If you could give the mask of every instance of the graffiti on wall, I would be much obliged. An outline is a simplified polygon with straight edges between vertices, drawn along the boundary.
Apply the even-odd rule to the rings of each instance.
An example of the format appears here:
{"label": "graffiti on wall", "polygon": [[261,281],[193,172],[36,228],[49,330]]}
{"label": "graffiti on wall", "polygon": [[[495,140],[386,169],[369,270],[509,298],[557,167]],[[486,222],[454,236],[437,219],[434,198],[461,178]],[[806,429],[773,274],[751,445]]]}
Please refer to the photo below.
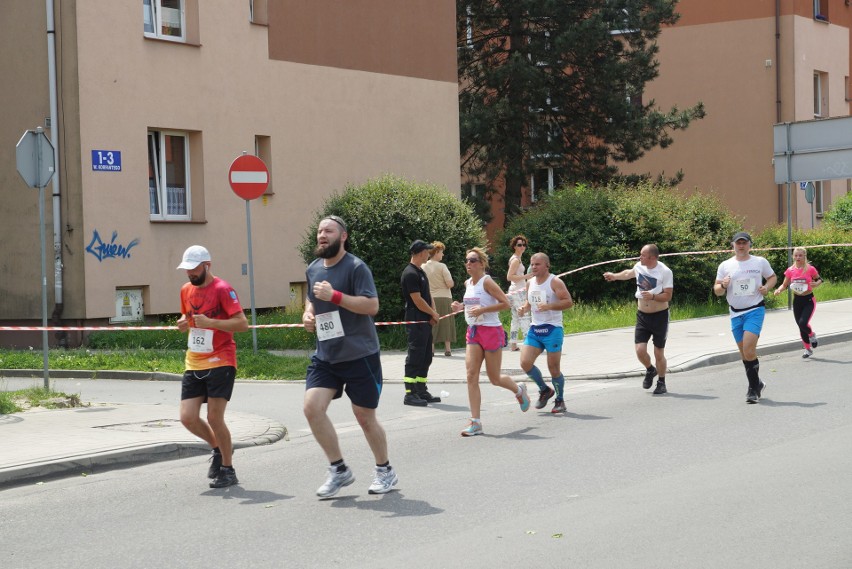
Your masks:
{"label": "graffiti on wall", "polygon": [[113,231],[111,240],[108,243],[103,241],[97,230],[94,230],[91,241],[85,250],[94,256],[101,262],[106,259],[115,258],[125,259],[130,257],[130,252],[132,248],[139,244],[139,238],[134,239],[125,245],[116,242],[118,235],[118,231]]}

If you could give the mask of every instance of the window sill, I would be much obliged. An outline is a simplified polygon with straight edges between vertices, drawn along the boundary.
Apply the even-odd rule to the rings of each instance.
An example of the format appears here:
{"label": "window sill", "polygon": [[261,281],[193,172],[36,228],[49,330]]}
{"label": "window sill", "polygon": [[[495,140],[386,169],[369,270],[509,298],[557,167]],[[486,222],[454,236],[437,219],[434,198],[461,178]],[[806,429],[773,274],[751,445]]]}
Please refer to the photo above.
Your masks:
{"label": "window sill", "polygon": [[181,220],[159,219],[149,219],[149,222],[153,224],[205,224],[208,222],[205,220]]}
{"label": "window sill", "polygon": [[814,20],[825,24],[830,24],[830,22],[827,16],[823,16],[823,15],[818,14],[814,16]]}
{"label": "window sill", "polygon": [[144,39],[156,42],[169,43],[169,44],[182,45],[192,47],[201,47],[202,44],[198,43],[193,43],[186,40],[172,39],[147,35],[144,35]]}

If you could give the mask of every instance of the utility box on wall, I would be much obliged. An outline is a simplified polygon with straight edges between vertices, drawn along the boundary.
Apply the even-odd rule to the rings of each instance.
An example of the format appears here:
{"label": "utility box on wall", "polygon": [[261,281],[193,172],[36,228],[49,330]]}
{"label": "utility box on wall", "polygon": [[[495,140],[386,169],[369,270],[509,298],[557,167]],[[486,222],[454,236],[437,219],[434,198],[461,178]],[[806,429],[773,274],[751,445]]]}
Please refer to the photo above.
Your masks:
{"label": "utility box on wall", "polygon": [[114,318],[110,318],[110,323],[122,323],[144,321],[143,290],[137,288],[135,289],[116,289],[115,299],[116,315]]}
{"label": "utility box on wall", "polygon": [[291,282],[289,289],[289,304],[287,308],[288,311],[292,311],[298,313],[304,310],[306,295],[306,282]]}

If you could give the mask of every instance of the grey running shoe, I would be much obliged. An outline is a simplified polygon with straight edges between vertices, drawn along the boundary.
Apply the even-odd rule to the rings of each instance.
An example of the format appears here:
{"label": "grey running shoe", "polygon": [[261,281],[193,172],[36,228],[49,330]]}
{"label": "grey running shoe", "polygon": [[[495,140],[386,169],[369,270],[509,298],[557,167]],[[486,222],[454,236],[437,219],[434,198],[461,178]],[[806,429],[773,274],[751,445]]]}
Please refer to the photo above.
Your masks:
{"label": "grey running shoe", "polygon": [[564,413],[568,411],[567,410],[564,400],[556,400],[553,408],[551,411],[552,414]]}
{"label": "grey running shoe", "polygon": [[394,486],[398,483],[398,478],[392,467],[376,467],[374,479],[368,491],[369,494],[384,494],[390,492]]}
{"label": "grey running shoe", "polygon": [[644,389],[648,389],[652,386],[654,377],[656,376],[657,372],[656,368],[652,365],[651,368],[646,370],[646,374],[642,386]]}
{"label": "grey running shoe", "polygon": [[749,387],[747,394],[747,400],[746,398],[747,403],[752,404],[753,404],[757,403],[759,398],[757,393],[754,389],[750,388]]}
{"label": "grey running shoe", "polygon": [[809,338],[810,344],[813,348],[817,348],[818,346],[818,339],[816,335],[817,334],[811,334]]}
{"label": "grey running shoe", "polygon": [[667,393],[666,385],[664,380],[662,380],[658,379],[656,387],[654,391],[653,390],[653,394],[663,394]]}
{"label": "grey running shoe", "polygon": [[232,467],[220,467],[217,475],[209,484],[210,488],[222,488],[237,484],[239,483],[235,471]]}
{"label": "grey running shoe", "polygon": [[813,354],[813,350],[809,348],[807,349],[805,349],[802,355],[802,358],[806,359],[812,356]]}
{"label": "grey running shoe", "polygon": [[535,409],[541,409],[545,407],[547,403],[555,394],[555,390],[549,387],[548,387],[546,391],[540,392],[540,396],[538,400],[535,405]]}
{"label": "grey running shoe", "polygon": [[207,476],[210,480],[216,478],[222,465],[222,457],[221,453],[216,453],[214,452],[209,460],[210,464]]}
{"label": "grey running shoe", "polygon": [[347,486],[353,483],[355,478],[350,468],[338,473],[337,466],[329,466],[327,478],[325,482],[316,492],[317,496],[324,498],[328,498],[337,494],[342,487]]}
{"label": "grey running shoe", "polygon": [[766,388],[766,384],[762,380],[759,382],[759,386],[756,392],[756,394],[759,400],[762,396],[762,391]]}

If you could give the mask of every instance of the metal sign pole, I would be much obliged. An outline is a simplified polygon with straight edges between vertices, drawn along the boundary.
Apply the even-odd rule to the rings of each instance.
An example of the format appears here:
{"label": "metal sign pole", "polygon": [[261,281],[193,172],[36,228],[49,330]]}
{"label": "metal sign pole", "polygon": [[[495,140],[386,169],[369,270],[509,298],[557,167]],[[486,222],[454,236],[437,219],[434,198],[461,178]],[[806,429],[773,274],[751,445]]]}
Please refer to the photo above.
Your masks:
{"label": "metal sign pole", "polygon": [[246,206],[247,231],[248,241],[248,266],[249,276],[252,325],[252,335],[253,353],[257,355],[257,329],[253,326],[256,326],[256,314],[254,288],[253,265],[252,248],[251,227],[250,204],[250,200],[245,200]]}
{"label": "metal sign pole", "polygon": [[[42,296],[42,332],[44,383],[45,390],[49,390],[48,353],[47,311],[47,293],[45,239],[44,186],[39,186],[39,205],[40,219],[39,228],[41,248]],[[39,151],[38,156],[39,163],[42,156]]]}
{"label": "metal sign pole", "polygon": [[[792,153],[788,152],[787,157],[787,212],[787,253],[788,259],[787,266],[792,266],[792,196],[792,180],[791,182]],[[791,148],[791,124],[786,124],[787,148]],[[787,292],[788,310],[792,310],[792,292],[788,287]]]}

